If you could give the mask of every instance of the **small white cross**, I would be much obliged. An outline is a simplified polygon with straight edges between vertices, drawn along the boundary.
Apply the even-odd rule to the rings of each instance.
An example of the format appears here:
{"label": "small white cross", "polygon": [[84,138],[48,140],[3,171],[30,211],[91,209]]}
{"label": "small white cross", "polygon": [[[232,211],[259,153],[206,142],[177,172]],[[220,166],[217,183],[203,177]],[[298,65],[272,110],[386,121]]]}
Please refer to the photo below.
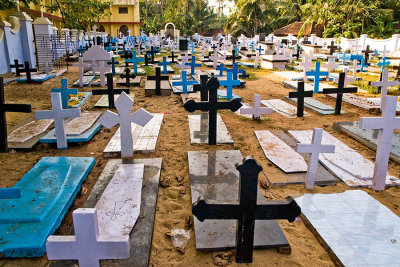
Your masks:
{"label": "small white cross", "polygon": [[[381,89],[381,106],[382,106],[383,100],[387,94],[387,91],[388,87],[398,86],[399,85],[399,81],[397,80],[389,81],[389,69],[387,68],[385,68],[382,73],[382,77],[381,81],[377,82],[371,82],[371,86],[376,87],[380,87]],[[380,108],[382,109],[382,107]]]}
{"label": "small white cross", "polygon": [[48,119],[53,119],[55,125],[57,145],[58,149],[66,149],[67,147],[66,133],[65,130],[64,119],[78,117],[82,114],[80,109],[63,109],[62,104],[61,93],[51,93],[51,98],[52,110],[46,111],[35,111],[35,120]]}
{"label": "small white cross", "polygon": [[118,124],[120,124],[121,153],[121,157],[133,157],[133,142],[131,128],[131,123],[137,124],[143,127],[154,117],[144,109],[140,109],[133,114],[131,114],[131,110],[133,106],[133,100],[123,91],[115,103],[116,108],[119,114],[109,111],[109,110],[105,113],[100,118],[98,122],[104,126],[109,129],[113,127]]}
{"label": "small white cross", "polygon": [[257,94],[254,94],[254,107],[252,108],[241,108],[240,110],[240,114],[245,115],[253,115],[254,120],[255,119],[259,119],[261,115],[266,114],[264,115],[269,115],[273,113],[273,109],[271,108],[261,108],[261,95]]}
{"label": "small white cross", "polygon": [[[344,86],[345,87],[347,87],[348,83],[352,83],[356,81],[356,79],[352,77],[349,77],[348,74],[348,68],[344,68],[345,77]],[[339,77],[335,77],[334,80],[335,83],[339,84]]]}
{"label": "small white cross", "polygon": [[94,44],[96,47],[97,43],[97,27],[95,24],[92,28],[94,33],[93,32],[94,36]]}
{"label": "small white cross", "polygon": [[329,145],[322,145],[322,141],[323,131],[321,128],[315,128],[313,131],[313,135],[311,144],[297,144],[297,153],[304,153],[311,154],[309,161],[308,169],[306,176],[305,185],[307,189],[313,189],[314,187],[317,172],[319,153],[335,153],[335,146]]}
{"label": "small white cross", "polygon": [[215,70],[218,66],[218,62],[219,60],[223,60],[223,57],[219,57],[217,52],[215,52],[210,58],[213,62],[213,67]]}
{"label": "small white cross", "polygon": [[190,57],[188,53],[188,50],[187,52],[186,50],[185,55],[181,56],[181,60],[183,65],[184,65],[189,62]]}
{"label": "small white cross", "polygon": [[131,36],[131,30],[129,28],[127,32],[129,37]]}
{"label": "small white cross", "polygon": [[361,45],[358,45],[358,40],[357,40],[355,45],[352,46],[354,54],[358,54],[359,47],[361,47]]}
{"label": "small white cross", "polygon": [[82,87],[83,87],[83,80],[84,68],[89,68],[89,64],[83,62],[83,58],[81,56],[79,59],[79,63],[76,63],[71,66],[78,67],[79,69],[79,86]]}
{"label": "small white cross", "polygon": [[381,104],[382,113],[382,117],[378,118],[366,118],[364,117],[360,118],[360,128],[365,129],[379,130],[375,164],[372,187],[375,190],[385,190],[386,181],[389,159],[392,147],[392,143],[393,133],[395,129],[400,129],[400,117],[396,118],[397,96],[385,96]]}
{"label": "small white cross", "polygon": [[381,52],[384,58],[385,56],[386,58],[386,56],[389,52],[390,51],[386,50],[386,45],[384,45],[384,48]]}
{"label": "small white cross", "polygon": [[122,39],[123,33],[121,32],[118,33],[119,39]]}
{"label": "small white cross", "polygon": [[53,72],[53,68],[51,66],[50,67],[48,62],[45,62],[44,65],[44,67],[42,68],[46,75],[47,74],[49,74],[52,70]]}
{"label": "small white cross", "polygon": [[306,72],[310,71],[313,65],[311,58],[307,55],[304,55],[302,58],[302,62],[298,64],[302,67],[303,67],[304,73],[304,77],[306,77]]}
{"label": "small white cross", "polygon": [[100,61],[98,66],[96,67],[96,71],[100,72],[99,73],[100,79],[100,84],[103,88],[106,84],[106,80],[105,79],[106,73],[110,72],[111,71],[111,67],[108,65],[106,65],[105,61]]}
{"label": "small white cross", "polygon": [[[336,64],[335,57],[331,56],[328,57],[328,62],[323,64],[322,67],[326,68],[330,74],[330,72],[333,70],[334,72],[339,65],[337,62]],[[330,78],[329,75],[329,73],[328,75],[326,79],[328,82]]]}
{"label": "small white cross", "polygon": [[351,71],[352,69],[353,75],[353,77],[356,81],[357,77],[357,70],[361,70],[362,66],[361,68],[361,65],[358,65],[358,61],[356,60],[354,60],[352,65],[351,65],[348,67]]}
{"label": "small white cross", "polygon": [[262,61],[263,59],[260,55],[258,51],[256,52],[256,56],[252,56],[251,59],[256,61],[254,63],[254,68],[258,68],[259,64],[258,65],[259,61]]}
{"label": "small white cross", "polygon": [[130,251],[129,236],[103,237],[99,235],[99,225],[97,211],[95,208],[79,208],[73,212],[73,220],[75,236],[58,236],[52,235],[47,238],[46,246],[47,256],[49,260],[79,260],[79,267],[100,267],[99,260],[104,259],[125,259],[130,257]]}

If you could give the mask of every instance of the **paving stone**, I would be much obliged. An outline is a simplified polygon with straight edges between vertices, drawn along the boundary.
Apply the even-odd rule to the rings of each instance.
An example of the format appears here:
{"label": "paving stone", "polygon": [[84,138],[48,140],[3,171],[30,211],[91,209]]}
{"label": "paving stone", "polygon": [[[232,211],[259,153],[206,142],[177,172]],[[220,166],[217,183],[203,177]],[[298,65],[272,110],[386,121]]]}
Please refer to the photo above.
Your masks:
{"label": "paving stone", "polygon": [[[273,109],[280,114],[288,118],[297,118],[297,107],[294,106],[285,102],[285,101],[278,99],[271,99],[269,100],[262,100],[261,103],[266,106]],[[310,116],[309,112],[304,111],[304,116]]]}
{"label": "paving stone", "polygon": [[[108,108],[109,106],[108,99],[108,95],[102,95],[100,99],[98,100],[94,106],[94,107],[99,108]],[[134,102],[134,99],[135,95],[133,93],[129,94],[129,96]],[[118,99],[119,95],[114,95],[114,104],[117,99]]]}
{"label": "paving stone", "polygon": [[[189,122],[190,134],[191,144],[208,144],[208,113],[201,113],[203,114],[188,115]],[[233,144],[234,142],[220,115],[218,113],[217,118],[217,144]]]}

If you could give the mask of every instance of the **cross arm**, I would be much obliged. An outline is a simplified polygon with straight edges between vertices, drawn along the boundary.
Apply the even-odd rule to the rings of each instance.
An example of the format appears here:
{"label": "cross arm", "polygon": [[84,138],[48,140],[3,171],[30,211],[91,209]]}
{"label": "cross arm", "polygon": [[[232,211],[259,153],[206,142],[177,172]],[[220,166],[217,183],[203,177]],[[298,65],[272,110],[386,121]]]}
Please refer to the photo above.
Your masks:
{"label": "cross arm", "polygon": [[185,109],[189,112],[193,112],[197,110],[205,111],[209,111],[209,103],[207,102],[196,102],[193,100],[189,100],[183,105]]}
{"label": "cross arm", "polygon": [[290,222],[293,222],[301,213],[301,209],[296,202],[292,197],[289,197],[285,200],[277,201],[264,205],[257,205],[255,212],[255,220],[267,220],[282,219],[286,219]]}
{"label": "cross arm", "polygon": [[113,127],[119,123],[120,123],[119,118],[119,116],[115,113],[110,111],[106,111],[99,119],[98,122],[104,126],[109,129]]}
{"label": "cross arm", "polygon": [[5,111],[10,112],[19,112],[30,113],[31,111],[31,105],[29,104],[5,104],[4,103]]}
{"label": "cross arm", "polygon": [[217,108],[220,109],[229,109],[233,112],[237,111],[238,110],[242,107],[242,105],[239,100],[235,99],[229,102],[217,102]]}
{"label": "cross arm", "polygon": [[200,197],[193,205],[192,210],[193,215],[200,221],[202,222],[207,219],[239,219],[241,209],[240,209],[238,205],[228,204],[208,204],[204,199]]}
{"label": "cross arm", "polygon": [[132,122],[139,125],[143,127],[144,126],[151,120],[154,116],[145,110],[141,108],[133,114],[130,115],[131,119],[131,123]]}

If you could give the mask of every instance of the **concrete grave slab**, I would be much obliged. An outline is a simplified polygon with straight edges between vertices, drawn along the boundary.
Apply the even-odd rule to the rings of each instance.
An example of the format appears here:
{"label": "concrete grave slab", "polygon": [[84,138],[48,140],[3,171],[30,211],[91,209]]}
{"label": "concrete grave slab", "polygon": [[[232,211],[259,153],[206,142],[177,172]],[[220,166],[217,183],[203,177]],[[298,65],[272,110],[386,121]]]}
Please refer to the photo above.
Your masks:
{"label": "concrete grave slab", "polygon": [[398,266],[400,263],[400,258],[392,256],[400,254],[400,248],[395,240],[399,240],[400,236],[398,229],[400,225],[400,218],[389,209],[376,200],[366,192],[359,190],[351,190],[343,193],[327,194],[306,194],[295,199],[302,211],[302,218],[306,225],[313,233],[317,238],[323,247],[327,250],[335,264],[339,266]]}
{"label": "concrete grave slab", "polygon": [[[237,204],[239,195],[239,172],[235,169],[235,164],[241,164],[243,158],[239,150],[227,151],[219,150],[214,152],[208,151],[188,151],[189,171],[189,176],[191,184],[191,191],[192,203],[196,202],[201,195],[209,204]],[[234,220],[206,220],[202,223],[194,216],[194,224],[196,243],[196,249],[203,250],[217,250],[231,248],[235,247],[237,222]],[[273,220],[269,221],[260,221],[255,221],[254,248],[289,247],[288,242],[277,222]],[[258,190],[257,199],[257,204],[263,204],[266,202],[260,190]]]}
{"label": "concrete grave slab", "polygon": [[[91,82],[95,79],[95,78],[94,74],[92,77],[92,75],[88,76],[89,75],[84,75],[83,78],[83,86],[85,87],[89,86]],[[73,87],[79,87],[79,79],[73,83]]]}
{"label": "concrete grave slab", "polygon": [[[271,99],[269,100],[262,100],[261,103],[266,106],[273,109],[280,114],[288,118],[297,118],[297,107],[294,106],[289,104],[282,100],[278,99]],[[309,112],[304,111],[304,116],[310,116]]]}
{"label": "concrete grave slab", "polygon": [[[39,74],[37,75],[32,75],[31,80],[32,78],[32,81],[37,83],[41,83],[56,77],[56,74]],[[23,83],[27,82],[27,78],[25,77],[15,80],[19,83]]]}
{"label": "concrete grave slab", "polygon": [[[202,114],[188,115],[190,132],[190,136],[191,144],[208,144],[208,113],[204,113]],[[218,113],[217,118],[217,144],[233,144],[234,142],[220,115]]]}
{"label": "concrete grave slab", "polygon": [[71,120],[65,124],[66,135],[73,136],[77,136],[82,134],[92,127],[92,126],[97,120],[100,116],[102,112],[85,112],[80,114],[82,115]]}
{"label": "concrete grave slab", "polygon": [[[275,71],[274,74],[283,78],[286,80],[292,81],[303,80],[304,74],[300,73],[301,72],[291,71]],[[297,88],[297,83],[296,86]]]}
{"label": "concrete grave slab", "polygon": [[[367,98],[367,100],[378,104],[380,107],[381,103],[381,99],[379,98]],[[398,114],[399,116],[400,112],[400,102],[398,102],[397,105],[396,110],[396,114]]]}
{"label": "concrete grave slab", "polygon": [[[298,81],[283,81],[282,84],[286,87],[293,89],[297,91]],[[308,83],[304,83],[304,90],[307,91],[314,91],[314,86]],[[320,87],[320,92],[322,92],[321,88]]]}
{"label": "concrete grave slab", "polygon": [[[157,95],[156,94],[156,81],[150,80],[146,80],[145,89],[145,96]],[[171,86],[169,81],[163,80],[161,82],[161,96],[169,96],[171,93]]]}
{"label": "concrete grave slab", "polygon": [[[307,97],[305,98],[304,99],[304,103],[305,107],[306,107],[323,115],[330,115],[335,113],[335,108],[325,104],[313,98]],[[297,98],[290,98],[287,96],[285,96],[286,99],[294,102],[297,103]],[[342,110],[341,113],[342,114],[346,113]]]}
{"label": "concrete grave slab", "polygon": [[[90,85],[93,87],[104,87],[106,86],[106,84],[103,86],[101,85],[101,81],[99,77],[98,79],[94,79],[91,83]],[[117,79],[116,77],[113,77],[113,81],[114,83]]]}
{"label": "concrete grave slab", "polygon": [[140,85],[142,78],[141,76],[137,76],[133,79],[130,79],[130,85],[127,85],[126,80],[127,79],[122,79],[122,78],[117,80],[116,84],[118,85],[116,86],[124,86],[122,87],[131,86],[140,86]]}
{"label": "concrete grave slab", "polygon": [[[98,100],[94,106],[96,108],[108,108],[109,106],[108,99],[108,95],[102,95],[99,100]],[[129,94],[129,96],[134,102],[134,99],[135,95],[133,93]],[[119,95],[114,95],[114,104],[117,99],[118,99]]]}
{"label": "concrete grave slab", "polygon": [[[218,99],[219,100],[225,100],[223,99],[227,100],[227,90],[220,89],[217,91]],[[240,101],[243,99],[239,96],[233,93],[232,94],[232,99],[230,100],[237,99]]]}
{"label": "concrete grave slab", "polygon": [[45,242],[48,236],[54,233],[60,224],[80,189],[82,184],[95,164],[95,158],[83,157],[43,157],[14,187],[19,188],[21,192],[21,198],[15,199],[0,199],[0,227],[2,235],[2,242],[0,245],[0,251],[3,257],[8,258],[31,257],[42,257],[45,253]]}
{"label": "concrete grave slab", "polygon": [[[161,127],[163,120],[164,114],[156,113],[151,113],[154,117],[143,127],[136,124],[132,124],[132,128],[133,148],[134,152],[140,152],[144,153],[155,152],[158,137]],[[103,153],[103,157],[120,157],[121,153],[120,129],[118,129],[107,145]]]}
{"label": "concrete grave slab", "polygon": [[9,143],[24,143],[29,140],[45,132],[50,126],[53,122],[53,120],[51,119],[46,119],[44,120],[34,120],[16,129],[11,132],[7,139]]}
{"label": "concrete grave slab", "polygon": [[92,93],[90,92],[78,92],[78,95],[76,96],[71,96],[69,100],[69,108],[78,108],[83,106],[89,99],[92,95]]}

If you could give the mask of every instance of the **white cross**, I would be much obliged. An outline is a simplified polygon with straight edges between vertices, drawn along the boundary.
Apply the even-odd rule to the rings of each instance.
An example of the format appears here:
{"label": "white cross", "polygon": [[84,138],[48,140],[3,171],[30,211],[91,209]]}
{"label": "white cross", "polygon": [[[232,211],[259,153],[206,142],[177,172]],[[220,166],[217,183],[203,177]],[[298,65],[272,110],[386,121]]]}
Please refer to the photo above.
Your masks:
{"label": "white cross", "polygon": [[254,68],[258,68],[259,62],[260,61],[264,60],[263,59],[260,55],[258,51],[256,52],[256,56],[252,56],[251,59],[256,61],[254,63]]}
{"label": "white cross", "polygon": [[80,109],[63,109],[62,104],[61,93],[51,93],[51,98],[52,110],[40,111],[35,112],[35,120],[48,119],[53,119],[55,127],[57,144],[58,149],[66,149],[67,147],[66,133],[65,130],[64,119],[69,118],[80,117],[81,113]]}
{"label": "white cross", "polygon": [[223,53],[223,57],[222,55],[223,59],[223,64],[226,64],[227,54],[226,56],[227,52],[225,50]]}
{"label": "white cross", "polygon": [[97,27],[95,24],[92,28],[94,32],[93,34],[94,36],[94,44],[96,47],[97,43]]}
{"label": "white cross", "polygon": [[387,55],[389,51],[387,50],[386,49],[386,45],[384,45],[384,49],[380,52],[383,54],[383,57],[387,57],[385,56]]}
{"label": "white cross", "polygon": [[89,68],[89,64],[83,62],[83,58],[81,56],[79,59],[79,63],[75,63],[71,66],[78,67],[79,69],[79,86],[82,87],[83,87],[83,81],[84,67]]}
{"label": "white cross", "polygon": [[53,68],[51,66],[50,67],[48,62],[45,62],[44,65],[44,67],[42,68],[46,75],[47,74],[49,74],[52,70],[53,72]]}
{"label": "white cross", "polygon": [[385,188],[387,173],[389,158],[392,147],[392,143],[393,133],[395,129],[400,129],[400,117],[396,118],[397,96],[385,96],[381,104],[382,113],[382,117],[378,118],[360,118],[360,128],[365,129],[379,130],[375,164],[373,180],[372,187],[375,190],[384,190]]}
{"label": "white cross", "polygon": [[181,56],[181,59],[183,65],[184,65],[189,62],[190,55],[189,57],[188,52],[187,50],[183,56]]}
{"label": "white cross", "polygon": [[129,28],[127,32],[128,34],[129,37],[131,34],[131,30]]}
{"label": "white cross", "polygon": [[119,39],[122,39],[123,33],[121,32],[118,33]]}
{"label": "white cross", "polygon": [[52,235],[47,238],[46,246],[47,256],[49,260],[79,260],[79,267],[100,267],[99,260],[104,259],[125,259],[130,257],[130,251],[129,236],[103,237],[99,235],[99,225],[97,211],[95,208],[79,208],[73,212],[73,220],[75,236],[58,236]]}
{"label": "white cross", "polygon": [[362,46],[360,45],[358,45],[358,40],[357,40],[355,45],[352,46],[354,54],[358,54],[358,48]]}
{"label": "white cross", "polygon": [[106,80],[105,79],[106,73],[110,72],[111,71],[111,67],[108,65],[106,65],[105,61],[100,61],[98,67],[97,65],[96,69],[99,73],[100,77],[100,84],[103,88],[106,84]]}
{"label": "white cross", "polygon": [[380,87],[381,89],[381,103],[383,103],[383,100],[386,96],[388,87],[397,86],[399,85],[399,81],[397,80],[389,81],[389,69],[387,68],[385,68],[382,73],[382,76],[381,81],[377,82],[371,82],[371,86],[376,87]]}
{"label": "white cross", "polygon": [[302,57],[302,61],[303,62],[299,63],[299,66],[303,67],[304,73],[304,77],[306,77],[306,72],[310,71],[313,65],[311,58],[306,54]]}
{"label": "white cross", "polygon": [[261,115],[266,114],[264,115],[269,115],[273,113],[273,109],[271,108],[261,108],[261,95],[257,94],[254,94],[254,107],[252,108],[241,108],[240,110],[240,114],[245,115],[253,115],[253,118],[256,119],[260,118]]}
{"label": "white cross", "polygon": [[210,58],[213,62],[213,67],[215,70],[218,66],[218,60],[223,60],[223,57],[219,57],[217,52],[215,52]]}
{"label": "white cross", "polygon": [[361,70],[362,66],[361,68],[361,65],[358,65],[358,61],[356,60],[354,60],[353,63],[353,65],[350,65],[349,68],[350,69],[353,71],[353,78],[356,79],[357,79],[357,70]]}
{"label": "white cross", "polygon": [[311,144],[297,144],[297,153],[304,153],[311,154],[309,161],[308,168],[305,181],[305,185],[307,189],[313,189],[317,172],[319,153],[335,153],[335,146],[329,145],[322,145],[322,141],[323,131],[321,128],[315,128],[313,131],[313,135]]}
{"label": "white cross", "polygon": [[[323,64],[322,67],[323,67],[327,69],[329,73],[333,70],[334,71],[339,65],[339,64],[335,62],[335,58],[333,56],[329,56],[328,58],[328,62]],[[329,81],[329,74],[327,77],[327,81]]]}
{"label": "white cross", "polygon": [[[348,83],[352,83],[356,81],[356,79],[348,76],[348,68],[344,68],[344,70],[345,76],[344,87],[347,87]],[[334,82],[338,84],[339,82],[339,77],[335,77],[334,80]]]}
{"label": "white cross", "polygon": [[154,117],[144,109],[140,109],[133,114],[131,114],[131,110],[133,106],[133,100],[123,91],[115,103],[116,108],[119,114],[109,111],[109,110],[100,117],[99,123],[110,129],[111,128],[120,123],[121,154],[121,157],[133,157],[133,142],[131,128],[131,123],[137,124],[143,127]]}
{"label": "white cross", "polygon": [[96,70],[98,66],[96,62],[96,59],[92,59],[91,65],[90,66],[92,70],[92,75],[94,76],[96,74]]}

